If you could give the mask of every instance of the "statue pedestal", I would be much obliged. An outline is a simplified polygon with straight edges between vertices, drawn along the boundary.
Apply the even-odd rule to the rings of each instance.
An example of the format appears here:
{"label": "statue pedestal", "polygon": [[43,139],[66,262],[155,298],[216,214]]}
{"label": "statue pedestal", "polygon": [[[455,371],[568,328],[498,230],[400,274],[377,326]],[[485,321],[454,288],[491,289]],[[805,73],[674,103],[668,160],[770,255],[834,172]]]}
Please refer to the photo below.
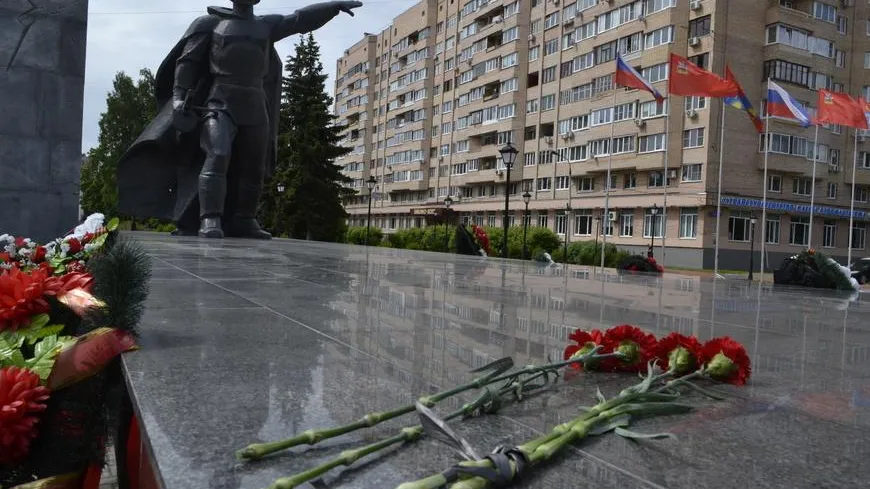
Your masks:
{"label": "statue pedestal", "polygon": [[42,241],[60,236],[77,224],[79,216],[79,173],[82,160],[81,147],[88,0],[69,0],[65,2],[18,1],[0,2],[0,128],[0,232],[26,236]]}

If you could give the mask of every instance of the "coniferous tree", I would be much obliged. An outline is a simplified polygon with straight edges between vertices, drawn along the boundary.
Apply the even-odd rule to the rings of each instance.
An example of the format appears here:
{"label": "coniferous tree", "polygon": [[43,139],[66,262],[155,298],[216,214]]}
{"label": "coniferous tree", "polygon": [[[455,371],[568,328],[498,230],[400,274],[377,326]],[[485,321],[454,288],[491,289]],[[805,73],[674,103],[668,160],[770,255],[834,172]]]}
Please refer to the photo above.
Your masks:
{"label": "coniferous tree", "polygon": [[276,233],[294,238],[327,241],[336,241],[342,237],[347,215],[342,204],[343,200],[353,192],[344,186],[351,181],[335,163],[335,159],[348,153],[350,149],[340,146],[340,128],[335,125],[336,117],[329,112],[334,99],[326,93],[326,76],[320,61],[319,47],[311,34],[302,37],[286,64],[280,113],[277,166],[271,181],[267,183],[260,210],[260,216],[265,227]]}
{"label": "coniferous tree", "polygon": [[113,90],[108,94],[106,111],[102,113],[99,122],[99,134],[98,145],[88,151],[80,172],[81,182],[81,204],[85,213],[100,212],[110,216],[116,216],[118,200],[116,175],[117,165],[121,157],[157,113],[154,77],[148,69],[142,69],[136,82],[123,72],[117,73],[113,82]]}

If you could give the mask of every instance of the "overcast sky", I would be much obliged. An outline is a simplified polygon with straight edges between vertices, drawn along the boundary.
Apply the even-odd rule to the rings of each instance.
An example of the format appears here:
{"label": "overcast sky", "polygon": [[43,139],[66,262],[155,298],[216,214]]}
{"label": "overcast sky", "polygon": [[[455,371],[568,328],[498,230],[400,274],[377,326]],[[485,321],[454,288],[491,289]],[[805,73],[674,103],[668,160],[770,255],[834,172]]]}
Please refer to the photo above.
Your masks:
{"label": "overcast sky", "polygon": [[[106,94],[110,91],[115,72],[122,71],[136,78],[140,69],[148,68],[155,72],[161,61],[183,33],[193,19],[202,14],[208,5],[231,6],[230,0],[152,0],[146,3],[139,0],[90,0],[84,111],[83,152],[96,145],[98,138],[98,120],[105,107]],[[355,11],[355,18],[343,13],[314,34],[321,48],[321,59],[329,78],[327,88],[332,95],[334,79],[335,62],[345,49],[360,39],[364,32],[376,33],[386,27],[397,14],[414,4],[416,0],[362,0],[366,4]],[[263,0],[256,8],[260,14],[290,13],[310,3],[287,0]],[[291,53],[298,36],[282,41],[277,47],[283,60]]]}

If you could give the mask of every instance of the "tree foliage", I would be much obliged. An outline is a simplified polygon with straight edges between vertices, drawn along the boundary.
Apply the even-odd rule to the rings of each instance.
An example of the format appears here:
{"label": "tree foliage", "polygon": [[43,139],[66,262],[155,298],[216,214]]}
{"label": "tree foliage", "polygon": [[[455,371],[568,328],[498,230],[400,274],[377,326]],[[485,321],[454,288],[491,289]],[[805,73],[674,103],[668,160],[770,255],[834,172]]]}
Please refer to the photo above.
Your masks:
{"label": "tree foliage", "polygon": [[341,202],[350,192],[344,185],[350,182],[334,160],[350,151],[340,145],[340,128],[335,125],[336,117],[329,112],[333,101],[326,91],[326,76],[321,65],[319,47],[311,34],[302,37],[286,64],[279,124],[278,161],[271,181],[267,182],[259,213],[260,218],[265,227],[275,233],[296,238],[326,241],[335,241],[344,238],[346,214]]}
{"label": "tree foliage", "polygon": [[124,153],[135,140],[157,113],[154,76],[147,68],[139,72],[139,79],[135,81],[123,72],[117,73],[113,82],[113,88],[107,97],[107,109],[101,115],[99,122],[100,133],[97,146],[89,150],[81,170],[81,204],[85,213],[99,212],[109,215],[117,215],[118,200],[116,174],[117,164]]}

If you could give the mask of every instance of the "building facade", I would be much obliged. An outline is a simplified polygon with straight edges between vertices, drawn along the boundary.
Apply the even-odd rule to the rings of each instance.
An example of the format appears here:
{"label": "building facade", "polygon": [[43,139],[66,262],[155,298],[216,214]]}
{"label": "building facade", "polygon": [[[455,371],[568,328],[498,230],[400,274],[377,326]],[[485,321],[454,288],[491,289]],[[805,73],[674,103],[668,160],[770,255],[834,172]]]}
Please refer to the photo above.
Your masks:
{"label": "building facade", "polygon": [[[548,227],[572,241],[606,238],[621,248],[643,253],[652,241],[667,265],[712,268],[716,236],[717,194],[721,160],[720,268],[746,269],[752,247],[757,255],[764,239],[770,265],[807,247],[808,243],[844,261],[848,247],[853,155],[857,155],[853,256],[864,256],[870,193],[870,142],[850,128],[821,126],[816,149],[814,129],[771,117],[767,182],[764,178],[764,140],[744,112],[724,107],[719,99],[674,96],[659,104],[646,92],[614,86],[615,57],[618,53],[667,97],[668,59],[672,52],[721,75],[727,63],[762,116],[767,78],[777,82],[813,111],[820,88],[870,97],[870,5],[852,0],[579,0],[568,3],[558,0],[428,0],[398,15],[384,32],[367,34],[337,61],[335,105],[351,153],[339,160],[359,194],[346,203],[352,224],[365,225],[370,194],[365,182],[373,176],[372,224],[387,231],[425,225],[425,216],[442,209],[448,195],[455,201],[451,209],[465,222],[501,226],[506,188],[510,196],[510,223],[521,225],[525,210],[522,194],[530,193],[529,224]],[[509,177],[498,152],[509,141],[520,151]],[[767,222],[762,222],[762,197],[766,185],[768,201]],[[810,226],[809,205],[814,189],[815,218]]]}

